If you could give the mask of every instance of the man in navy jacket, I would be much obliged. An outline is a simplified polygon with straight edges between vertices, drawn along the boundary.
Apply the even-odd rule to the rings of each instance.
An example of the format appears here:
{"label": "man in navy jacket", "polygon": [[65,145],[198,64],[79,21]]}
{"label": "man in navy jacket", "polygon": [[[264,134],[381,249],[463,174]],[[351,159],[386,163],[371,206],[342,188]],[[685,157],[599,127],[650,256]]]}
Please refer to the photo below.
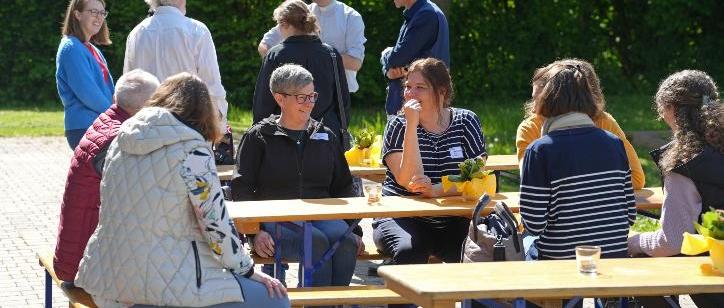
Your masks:
{"label": "man in navy jacket", "polygon": [[404,7],[403,16],[405,20],[400,30],[395,46],[386,48],[382,53],[380,61],[382,65],[383,73],[388,79],[386,110],[388,115],[394,115],[399,111],[402,105],[402,80],[406,74],[406,66],[417,59],[431,57],[441,60],[450,67],[449,36],[448,24],[444,14],[437,5],[428,0],[394,0],[394,4],[398,8]]}

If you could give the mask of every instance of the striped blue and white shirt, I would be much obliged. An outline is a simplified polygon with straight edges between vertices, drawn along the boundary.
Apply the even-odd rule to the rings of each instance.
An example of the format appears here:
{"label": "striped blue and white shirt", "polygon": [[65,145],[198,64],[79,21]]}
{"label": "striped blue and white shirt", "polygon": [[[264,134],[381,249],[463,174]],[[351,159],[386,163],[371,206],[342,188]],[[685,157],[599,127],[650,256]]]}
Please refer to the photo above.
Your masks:
{"label": "striped blue and white shirt", "polygon": [[[443,175],[456,175],[460,173],[458,164],[469,158],[481,156],[487,156],[485,138],[482,132],[480,121],[475,113],[465,109],[452,108],[448,109],[452,114],[450,126],[441,134],[433,134],[418,125],[417,133],[424,172],[431,180],[432,184],[440,183]],[[402,151],[406,124],[404,117],[398,116],[389,121],[385,130],[384,142],[382,151],[383,159],[389,154]],[[396,182],[395,178],[388,168],[383,186],[383,195],[415,195]]]}
{"label": "striped blue and white shirt", "polygon": [[552,131],[534,142],[527,148],[521,168],[520,210],[526,230],[532,234],[540,236],[537,245],[541,259],[568,259],[575,258],[575,247],[581,245],[596,245],[602,248],[602,257],[627,257],[627,239],[630,226],[636,218],[635,200],[631,180],[631,173],[623,144],[616,136],[596,127],[584,127]]}

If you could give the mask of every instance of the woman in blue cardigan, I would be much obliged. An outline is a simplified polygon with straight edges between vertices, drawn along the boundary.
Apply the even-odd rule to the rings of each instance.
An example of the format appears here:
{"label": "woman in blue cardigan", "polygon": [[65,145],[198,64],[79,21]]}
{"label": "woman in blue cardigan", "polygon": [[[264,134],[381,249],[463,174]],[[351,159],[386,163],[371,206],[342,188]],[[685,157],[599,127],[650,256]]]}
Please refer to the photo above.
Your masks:
{"label": "woman in blue cardigan", "polygon": [[108,69],[107,63],[100,50],[91,44],[110,45],[109,31],[105,19],[108,13],[105,9],[105,0],[71,0],[67,9],[62,30],[63,37],[60,42],[56,58],[56,80],[58,92],[64,107],[64,119],[65,133],[69,146],[73,149],[77,146],[85,131],[100,114],[110,107],[114,90],[113,80]]}

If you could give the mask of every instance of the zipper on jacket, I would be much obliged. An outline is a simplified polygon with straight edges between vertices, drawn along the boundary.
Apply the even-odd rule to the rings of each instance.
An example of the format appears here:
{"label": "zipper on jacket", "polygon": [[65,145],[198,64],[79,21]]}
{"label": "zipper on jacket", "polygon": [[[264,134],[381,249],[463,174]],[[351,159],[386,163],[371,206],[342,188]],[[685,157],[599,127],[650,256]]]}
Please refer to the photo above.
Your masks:
{"label": "zipper on jacket", "polygon": [[192,248],[194,252],[195,261],[196,273],[196,282],[197,288],[201,288],[201,282],[202,274],[201,270],[200,259],[197,246],[196,241],[192,241],[191,244],[192,244]]}

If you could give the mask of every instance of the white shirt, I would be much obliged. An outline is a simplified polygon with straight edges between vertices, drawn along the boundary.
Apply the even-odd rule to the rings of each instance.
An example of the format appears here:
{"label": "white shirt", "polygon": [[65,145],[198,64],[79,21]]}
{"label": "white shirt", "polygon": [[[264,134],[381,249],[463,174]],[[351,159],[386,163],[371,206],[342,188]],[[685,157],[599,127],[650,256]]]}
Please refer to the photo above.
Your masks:
{"label": "white shirt", "polygon": [[184,16],[180,10],[171,6],[159,6],[152,17],[146,18],[131,31],[127,38],[124,65],[124,73],[139,68],[153,74],[161,81],[172,75],[182,72],[188,72],[196,75],[206,83],[212,100],[222,115],[222,122],[221,129],[225,132],[228,104],[226,100],[226,91],[222,85],[215,47],[210,32],[206,26],[201,22]]}
{"label": "white shirt", "polygon": [[[343,3],[332,0],[329,5],[325,7],[320,7],[315,3],[309,4],[309,9],[318,19],[320,26],[320,37],[321,41],[330,45],[336,49],[341,54],[345,54],[360,60],[364,60],[364,44],[366,41],[364,34],[364,23],[360,14],[352,8]],[[261,42],[270,48],[282,42],[282,38],[277,25],[265,33]],[[349,92],[356,92],[359,88],[356,78],[357,71],[345,69],[345,74],[348,82]]]}

